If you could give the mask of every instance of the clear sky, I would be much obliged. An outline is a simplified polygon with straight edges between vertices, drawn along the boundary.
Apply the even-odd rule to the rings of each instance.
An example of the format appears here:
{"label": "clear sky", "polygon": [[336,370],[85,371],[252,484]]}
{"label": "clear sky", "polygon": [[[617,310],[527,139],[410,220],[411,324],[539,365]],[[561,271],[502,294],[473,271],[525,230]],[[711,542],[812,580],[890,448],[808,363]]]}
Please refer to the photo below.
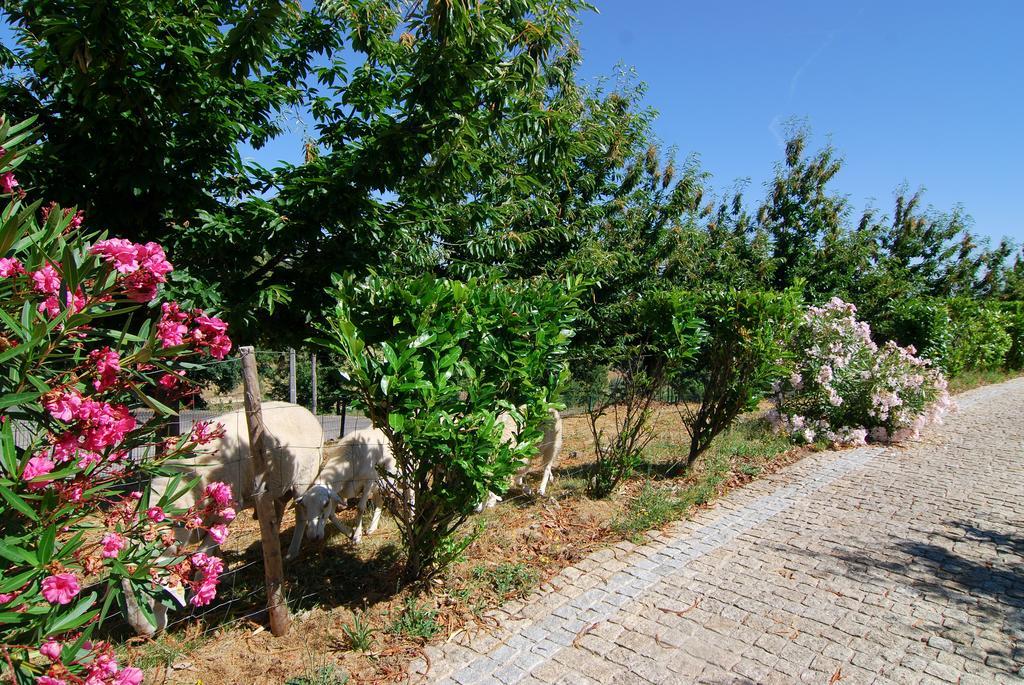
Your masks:
{"label": "clear sky", "polygon": [[849,195],[857,211],[870,201],[888,211],[897,184],[926,187],[925,201],[942,210],[961,203],[974,219],[977,233],[1024,242],[1024,6],[1020,0],[982,0],[978,2],[882,0],[859,1],[735,0],[598,0],[600,13],[583,15],[580,35],[587,77],[610,73],[618,61],[634,67],[649,87],[648,103],[661,112],[655,131],[666,144],[677,146],[680,153],[698,152],[717,189],[729,189],[735,179],[749,178],[748,197],[760,200],[773,166],[782,156],[780,124],[793,116],[806,119],[818,144],[831,140],[846,161],[834,188]]}

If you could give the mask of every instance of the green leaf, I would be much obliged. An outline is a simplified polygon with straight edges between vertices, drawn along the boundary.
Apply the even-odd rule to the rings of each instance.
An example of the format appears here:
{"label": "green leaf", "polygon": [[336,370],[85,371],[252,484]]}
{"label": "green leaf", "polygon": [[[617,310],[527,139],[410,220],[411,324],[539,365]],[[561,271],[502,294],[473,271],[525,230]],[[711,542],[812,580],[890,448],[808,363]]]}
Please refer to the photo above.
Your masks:
{"label": "green leaf", "polygon": [[34,521],[40,520],[34,509],[31,507],[15,493],[5,486],[0,485],[0,494],[10,505],[29,518]]}
{"label": "green leaf", "polygon": [[42,396],[43,392],[37,392],[27,391],[29,392],[14,393],[0,396],[0,409],[5,409],[32,401]]}
{"label": "green leaf", "polygon": [[58,615],[47,627],[44,636],[54,635],[72,630],[89,621],[99,613],[98,609],[90,610],[98,595],[94,592],[81,599],[70,612]]}
{"label": "green leaf", "polygon": [[404,415],[393,413],[388,416],[388,423],[395,432],[401,432],[405,425],[406,419]]}

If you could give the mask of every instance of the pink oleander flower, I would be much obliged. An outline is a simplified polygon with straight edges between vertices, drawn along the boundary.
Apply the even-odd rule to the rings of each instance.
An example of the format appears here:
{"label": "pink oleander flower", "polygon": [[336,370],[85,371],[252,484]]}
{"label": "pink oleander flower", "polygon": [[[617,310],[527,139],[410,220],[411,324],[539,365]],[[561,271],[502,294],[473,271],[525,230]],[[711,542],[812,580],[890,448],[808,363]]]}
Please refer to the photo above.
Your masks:
{"label": "pink oleander flower", "polygon": [[176,302],[165,303],[161,307],[161,318],[157,325],[157,337],[160,341],[162,347],[173,347],[184,344],[188,331],[186,323],[188,319],[187,314],[181,311],[179,306]]}
{"label": "pink oleander flower", "polygon": [[39,647],[40,654],[41,653],[52,661],[59,661],[61,656],[62,644],[50,637],[44,644]]}
{"label": "pink oleander flower", "polygon": [[0,593],[0,605],[6,604],[18,597],[20,593],[16,591],[17,592],[4,593]]}
{"label": "pink oleander flower", "polygon": [[198,444],[207,444],[224,436],[224,424],[216,424],[211,421],[201,421],[196,423],[191,434],[191,439]]}
{"label": "pink oleander flower", "polygon": [[224,507],[217,512],[220,517],[229,522],[234,520],[236,517],[236,512],[234,508],[230,507]]}
{"label": "pink oleander flower", "polygon": [[96,368],[97,379],[93,383],[94,388],[98,391],[104,390],[114,385],[117,381],[117,375],[121,370],[119,354],[107,346],[99,350],[94,350],[89,353],[89,361],[94,364]]}
{"label": "pink oleander flower", "polygon": [[206,497],[213,499],[219,505],[227,505],[231,503],[233,495],[230,485],[222,482],[213,482],[206,486],[204,493]]}
{"label": "pink oleander flower", "polygon": [[48,474],[53,471],[56,465],[48,456],[37,455],[29,459],[22,474],[22,479],[26,481]]}
{"label": "pink oleander flower", "polygon": [[52,604],[66,605],[73,601],[74,597],[78,595],[81,590],[78,579],[74,573],[66,572],[49,576],[43,580],[41,585],[44,598]]}
{"label": "pink oleander flower", "polygon": [[37,685],[67,685],[66,681],[62,679],[53,677],[46,675],[42,675],[36,681]]}
{"label": "pink oleander flower", "polygon": [[80,469],[86,469],[91,465],[100,463],[101,457],[98,453],[86,450],[79,451],[79,458],[76,465]]}
{"label": "pink oleander flower", "polygon": [[130,273],[136,271],[139,267],[138,255],[135,244],[131,241],[126,239],[113,238],[95,243],[90,249],[90,253],[101,256],[106,262],[112,264],[118,273]]}
{"label": "pink oleander flower", "polygon": [[180,372],[175,372],[171,373],[165,373],[158,379],[157,384],[165,390],[170,391],[176,388],[184,379],[184,374]]}
{"label": "pink oleander flower", "polygon": [[167,519],[166,515],[162,508],[158,506],[153,506],[146,510],[146,515],[152,522],[159,523]]}
{"label": "pink oleander flower", "polygon": [[13,173],[14,172],[9,171],[0,174],[0,191],[5,194],[12,194],[20,185]]}
{"label": "pink oleander flower", "polygon": [[207,316],[202,310],[197,309],[193,313],[196,326],[191,335],[193,341],[197,349],[207,349],[211,356],[217,359],[222,359],[231,351],[232,343],[226,334],[227,324],[219,318]]}
{"label": "pink oleander flower", "polygon": [[140,685],[144,678],[144,672],[135,667],[125,667],[119,671],[111,682],[111,685]]}
{"label": "pink oleander flower", "polygon": [[118,665],[115,658],[112,655],[103,653],[97,656],[89,665],[89,676],[98,678],[105,681],[115,675],[118,671]]}
{"label": "pink oleander flower", "polygon": [[228,538],[229,532],[228,527],[224,524],[217,524],[210,527],[208,532],[210,536],[218,545],[223,543]]}
{"label": "pink oleander flower", "polygon": [[43,395],[43,405],[53,418],[66,423],[70,423],[77,420],[82,408],[83,396],[78,390],[59,390]]}
{"label": "pink oleander flower", "polygon": [[107,558],[116,558],[119,554],[121,550],[125,548],[127,543],[122,535],[112,532],[105,533],[101,541],[102,548],[102,557]]}
{"label": "pink oleander flower", "polygon": [[0,278],[7,278],[16,275],[24,274],[25,270],[21,262],[15,258],[8,258],[0,258]]}
{"label": "pink oleander flower", "polygon": [[[57,295],[51,295],[43,300],[37,307],[38,311],[45,314],[51,319],[55,318],[61,314],[62,310],[61,303]],[[65,304],[66,308],[71,309],[73,313],[77,313],[81,311],[85,308],[87,301],[83,295],[81,290],[77,293],[68,292],[65,296]]]}
{"label": "pink oleander flower", "polygon": [[46,264],[38,270],[32,273],[31,276],[35,290],[43,294],[51,295],[55,295],[59,293],[61,285],[61,280],[59,275],[55,268],[50,264]]}
{"label": "pink oleander flower", "polygon": [[146,242],[148,243],[136,245],[136,251],[141,267],[159,278],[161,283],[166,280],[164,277],[173,270],[173,266],[167,261],[165,253],[162,247],[158,244],[154,242]]}
{"label": "pink oleander flower", "polygon": [[190,603],[197,607],[205,606],[211,603],[216,596],[216,589],[217,585],[216,581],[203,580],[196,589],[194,594],[190,601]]}

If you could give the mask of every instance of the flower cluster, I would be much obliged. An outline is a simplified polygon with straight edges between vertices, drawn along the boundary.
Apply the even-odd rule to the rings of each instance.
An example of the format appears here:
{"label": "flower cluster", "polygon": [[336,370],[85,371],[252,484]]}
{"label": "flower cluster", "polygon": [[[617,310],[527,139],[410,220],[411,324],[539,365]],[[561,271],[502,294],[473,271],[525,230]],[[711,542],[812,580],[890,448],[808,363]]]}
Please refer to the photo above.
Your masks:
{"label": "flower cluster", "polygon": [[775,407],[768,415],[776,429],[804,442],[823,441],[839,445],[864,445],[868,440],[897,442],[917,437],[925,426],[941,421],[942,415],[952,407],[943,375],[926,360],[919,358],[912,347],[902,348],[891,341],[880,347],[872,340],[870,326],[856,319],[855,305],[834,298],[823,307],[809,307],[794,342],[798,367],[789,378],[773,385]]}
{"label": "flower cluster", "polygon": [[[40,655],[51,662],[44,675],[39,676],[35,683],[42,685],[69,685],[80,683],[84,685],[140,685],[145,677],[139,668],[128,666],[122,667],[118,662],[112,646],[104,642],[85,641],[75,655],[67,654],[74,649],[70,640],[62,642],[51,638],[38,647]],[[74,675],[68,667],[73,666],[82,675]]]}
{"label": "flower cluster", "polygon": [[141,244],[124,239],[113,238],[96,242],[89,251],[93,254],[98,255],[119,273],[124,275],[121,284],[129,298],[138,302],[148,302],[154,299],[159,285],[166,282],[166,276],[174,269],[168,261],[161,246],[153,242]]}
{"label": "flower cluster", "polygon": [[157,327],[157,336],[164,348],[180,346],[189,343],[196,352],[205,350],[216,359],[222,359],[230,352],[232,344],[227,334],[227,324],[219,318],[206,315],[202,309],[195,309],[189,312],[182,311],[176,303],[164,303],[160,320]]}

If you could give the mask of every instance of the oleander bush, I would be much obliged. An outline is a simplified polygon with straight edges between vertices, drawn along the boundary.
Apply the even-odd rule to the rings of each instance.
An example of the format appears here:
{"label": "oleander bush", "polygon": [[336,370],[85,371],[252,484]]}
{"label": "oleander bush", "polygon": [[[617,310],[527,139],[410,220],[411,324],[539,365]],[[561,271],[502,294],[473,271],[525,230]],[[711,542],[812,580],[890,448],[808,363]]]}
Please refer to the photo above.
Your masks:
{"label": "oleander bush", "polygon": [[901,347],[891,340],[879,346],[872,339],[869,325],[856,319],[855,305],[834,298],[822,307],[809,307],[794,338],[792,350],[796,363],[793,374],[774,385],[774,407],[769,417],[776,427],[798,441],[854,445],[863,444],[868,440],[897,442],[917,436],[924,426],[939,421],[951,404],[943,374],[930,362],[917,356],[913,347]]}
{"label": "oleander bush", "polygon": [[180,546],[168,554],[175,542],[174,526],[196,529],[218,516],[208,532],[222,540],[234,515],[229,487],[214,483],[197,506],[184,511],[174,505],[175,496],[190,484],[177,481],[160,500],[150,500],[141,483],[166,472],[165,463],[191,455],[197,445],[216,436],[216,429],[200,423],[191,434],[177,438],[162,438],[171,411],[166,404],[190,391],[187,373],[196,366],[188,359],[210,355],[221,359],[232,347],[223,322],[200,311],[184,311],[174,302],[161,302],[158,290],[172,268],[159,245],[98,236],[86,228],[82,212],[29,201],[14,172],[28,150],[31,126],[0,121],[0,178],[2,182],[0,225],[0,681],[18,683],[139,685],[143,676],[138,668],[118,664],[112,645],[92,637],[95,630],[123,601],[123,579],[139,599],[150,595],[165,603],[186,599],[199,606],[213,600],[223,562]]}

